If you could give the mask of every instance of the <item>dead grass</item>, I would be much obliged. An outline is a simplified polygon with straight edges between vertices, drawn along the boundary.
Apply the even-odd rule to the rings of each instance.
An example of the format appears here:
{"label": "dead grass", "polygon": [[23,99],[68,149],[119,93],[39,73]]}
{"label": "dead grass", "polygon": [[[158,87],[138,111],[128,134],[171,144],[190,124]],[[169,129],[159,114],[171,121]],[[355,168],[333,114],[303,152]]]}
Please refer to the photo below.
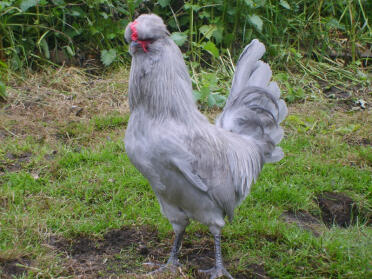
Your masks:
{"label": "dead grass", "polygon": [[77,68],[71,67],[69,68],[61,68],[57,70],[51,68],[44,72],[36,73],[30,73],[22,80],[14,78],[9,82],[8,93],[9,97],[7,103],[0,108],[0,137],[11,136],[19,138],[23,138],[29,136],[51,143],[55,141],[60,128],[73,121],[86,123],[93,117],[99,115],[106,115],[115,112],[122,114],[127,114],[129,110],[127,101],[128,75],[128,71],[123,68],[120,70],[100,77],[89,75]]}

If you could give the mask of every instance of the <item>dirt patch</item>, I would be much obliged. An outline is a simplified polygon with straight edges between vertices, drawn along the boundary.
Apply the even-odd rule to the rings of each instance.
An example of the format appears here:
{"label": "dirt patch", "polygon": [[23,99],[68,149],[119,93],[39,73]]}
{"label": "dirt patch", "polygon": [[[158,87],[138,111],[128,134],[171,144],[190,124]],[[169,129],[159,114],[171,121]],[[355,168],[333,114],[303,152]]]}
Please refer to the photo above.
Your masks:
{"label": "dirt patch", "polygon": [[211,237],[209,236],[210,240],[207,235],[199,241],[199,242],[195,243],[191,241],[186,238],[183,244],[180,257],[181,262],[187,263],[188,266],[196,271],[199,269],[206,269],[211,268],[214,264],[214,244]]}
{"label": "dirt patch", "polygon": [[27,266],[29,266],[31,262],[30,260],[26,258],[14,259],[1,259],[0,257],[0,278],[3,279],[9,279],[20,276],[23,274],[27,273]]}
{"label": "dirt patch", "polygon": [[19,162],[19,163],[24,162],[29,162],[32,155],[32,153],[30,152],[25,152],[20,154],[16,154],[8,152],[6,155],[6,157],[10,160],[15,160]]}
{"label": "dirt patch", "polygon": [[[77,237],[73,239],[67,239],[56,237],[51,237],[49,241],[48,245],[54,248],[62,256],[64,265],[65,276],[72,276],[78,278],[149,278],[146,273],[156,268],[167,261],[173,240],[173,235],[163,240],[159,239],[156,229],[144,226],[139,228],[131,227],[124,227],[120,229],[115,229],[108,232],[101,238],[90,238],[86,236]],[[206,277],[197,270],[211,268],[214,264],[214,244],[211,235],[204,233],[195,233],[195,235],[186,235],[180,252],[180,260],[182,267],[177,278],[190,278],[201,279]],[[251,278],[269,278],[266,273],[262,265],[252,264],[242,271],[234,272],[232,262],[226,261],[226,267],[236,279]],[[152,278],[175,278],[174,274],[162,273]],[[144,265],[149,262],[154,263],[154,265]]]}
{"label": "dirt patch", "polygon": [[150,253],[149,245],[151,246],[155,243],[159,243],[158,234],[156,230],[148,227],[144,227],[139,230],[129,227],[122,227],[124,228],[112,230],[105,234],[101,239],[89,238],[85,236],[80,237],[70,240],[59,238],[51,238],[48,244],[56,248],[68,259],[65,267],[69,276],[82,276],[85,278],[105,278],[117,274],[124,274],[142,269],[140,265],[144,257]]}
{"label": "dirt patch", "polygon": [[360,146],[372,146],[372,141],[368,138],[357,138],[352,136],[354,135],[345,135],[344,138],[345,142],[349,144],[349,145]]}
{"label": "dirt patch", "polygon": [[306,230],[311,232],[317,237],[321,235],[321,223],[319,220],[309,213],[305,211],[300,210],[300,211],[293,212],[295,211],[290,211],[284,212],[281,216],[287,223],[291,223],[295,224],[302,229]]}
{"label": "dirt patch", "polygon": [[264,265],[255,264],[251,264],[247,266],[247,270],[242,272],[238,274],[234,274],[234,278],[239,279],[270,279],[270,278],[267,274],[263,266]]}
{"label": "dirt patch", "polygon": [[4,130],[0,128],[0,139],[5,139],[8,135],[8,133]]}
{"label": "dirt patch", "polygon": [[323,91],[325,95],[329,98],[341,100],[345,100],[350,98],[352,95],[352,93],[348,90],[344,90],[334,86],[330,86],[332,87],[326,88]]}
{"label": "dirt patch", "polygon": [[330,100],[334,100],[336,105],[336,109],[344,111],[352,111],[363,110],[367,109],[371,104],[370,102],[371,100],[368,87],[364,87],[360,85],[346,85],[342,84],[336,85],[330,84],[322,80],[319,80],[318,83],[321,90],[326,97]]}
{"label": "dirt patch", "polygon": [[20,154],[16,154],[8,152],[5,156],[6,160],[0,160],[0,176],[2,173],[9,172],[15,172],[21,170],[23,165],[31,161],[32,153],[30,152],[25,152]]}
{"label": "dirt patch", "polygon": [[350,197],[343,193],[323,192],[316,197],[316,201],[321,209],[323,222],[329,227],[333,225],[337,225],[341,227],[347,227],[351,225],[355,221],[358,214],[358,209],[353,201]]}

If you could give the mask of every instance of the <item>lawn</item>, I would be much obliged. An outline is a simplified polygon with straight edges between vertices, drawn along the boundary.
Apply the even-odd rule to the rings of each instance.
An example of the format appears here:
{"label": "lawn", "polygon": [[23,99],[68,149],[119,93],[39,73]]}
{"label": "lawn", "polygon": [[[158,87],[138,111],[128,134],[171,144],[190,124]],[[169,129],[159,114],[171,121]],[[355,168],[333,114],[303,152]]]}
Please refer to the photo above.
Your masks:
{"label": "lawn", "polygon": [[[140,278],[152,268],[146,262],[165,263],[173,238],[171,226],[161,214],[156,198],[148,183],[129,161],[126,155],[123,140],[129,115],[127,100],[128,70],[124,67],[98,76],[85,73],[78,68],[62,68],[27,74],[25,78],[14,77],[9,83],[7,102],[0,105],[0,278]],[[236,211],[236,218],[223,229],[222,247],[227,269],[236,278],[372,278],[372,120],[371,109],[372,99],[370,82],[359,84],[348,82],[333,84],[298,74],[278,73],[273,77],[279,81],[289,104],[289,115],[284,123],[286,134],[282,144],[286,157],[278,163],[266,165],[248,197]],[[163,278],[201,278],[196,269],[212,266],[214,257],[212,237],[205,226],[193,222],[188,228],[181,251],[182,268],[178,275],[164,275]],[[218,113],[218,109],[204,111],[212,120]],[[290,85],[304,90],[299,96]],[[366,108],[360,100],[367,102]]]}

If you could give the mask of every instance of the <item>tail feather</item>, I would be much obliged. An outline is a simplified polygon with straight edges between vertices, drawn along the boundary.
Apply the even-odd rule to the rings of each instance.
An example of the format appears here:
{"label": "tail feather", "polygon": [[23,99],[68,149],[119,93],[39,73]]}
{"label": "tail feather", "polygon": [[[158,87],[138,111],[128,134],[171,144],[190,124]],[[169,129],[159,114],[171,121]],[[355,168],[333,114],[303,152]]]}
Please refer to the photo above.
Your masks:
{"label": "tail feather", "polygon": [[269,65],[259,60],[263,55],[265,51],[264,45],[257,40],[253,40],[243,51],[238,61],[232,84],[229,97],[222,113],[217,120],[216,125],[235,133],[253,138],[261,148],[265,162],[275,162],[280,160],[284,155],[282,149],[275,146],[282,140],[284,133],[283,129],[279,125],[285,118],[288,112],[285,102],[280,97],[280,89],[276,82],[270,82],[272,76],[272,72]]}
{"label": "tail feather", "polygon": [[286,117],[288,113],[288,109],[284,100],[281,99],[279,102],[279,112],[278,123],[281,123]]}
{"label": "tail feather", "polygon": [[272,74],[272,72],[269,65],[261,61],[257,61],[259,62],[256,62],[257,67],[251,75],[247,83],[248,86],[258,86],[267,85],[269,82],[271,78]]}
{"label": "tail feather", "polygon": [[[247,78],[249,78],[251,74],[257,67],[257,61],[262,57],[266,50],[264,45],[257,40],[253,40],[250,44],[247,45],[241,54],[238,60],[236,69],[234,75],[230,92],[230,96],[233,97],[238,91],[247,86]],[[241,63],[245,65],[244,67],[240,67]]]}

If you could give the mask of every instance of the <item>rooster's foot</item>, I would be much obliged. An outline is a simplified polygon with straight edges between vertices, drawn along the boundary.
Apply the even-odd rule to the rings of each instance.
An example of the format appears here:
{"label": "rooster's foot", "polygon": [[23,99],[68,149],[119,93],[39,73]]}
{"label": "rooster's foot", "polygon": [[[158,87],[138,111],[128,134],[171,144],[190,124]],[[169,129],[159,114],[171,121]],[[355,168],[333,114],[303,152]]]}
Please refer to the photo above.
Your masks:
{"label": "rooster's foot", "polygon": [[216,266],[210,269],[204,270],[199,270],[199,274],[200,273],[207,275],[210,275],[210,278],[208,279],[214,279],[219,278],[223,276],[225,276],[230,279],[234,279],[233,278],[230,274],[225,268],[224,266]]}
{"label": "rooster's foot", "polygon": [[152,263],[146,263],[146,265],[153,266],[158,266],[160,267],[154,270],[146,274],[149,275],[155,275],[161,273],[169,272],[173,273],[177,273],[178,272],[181,265],[178,261],[179,260],[169,260],[166,264],[160,265]]}

